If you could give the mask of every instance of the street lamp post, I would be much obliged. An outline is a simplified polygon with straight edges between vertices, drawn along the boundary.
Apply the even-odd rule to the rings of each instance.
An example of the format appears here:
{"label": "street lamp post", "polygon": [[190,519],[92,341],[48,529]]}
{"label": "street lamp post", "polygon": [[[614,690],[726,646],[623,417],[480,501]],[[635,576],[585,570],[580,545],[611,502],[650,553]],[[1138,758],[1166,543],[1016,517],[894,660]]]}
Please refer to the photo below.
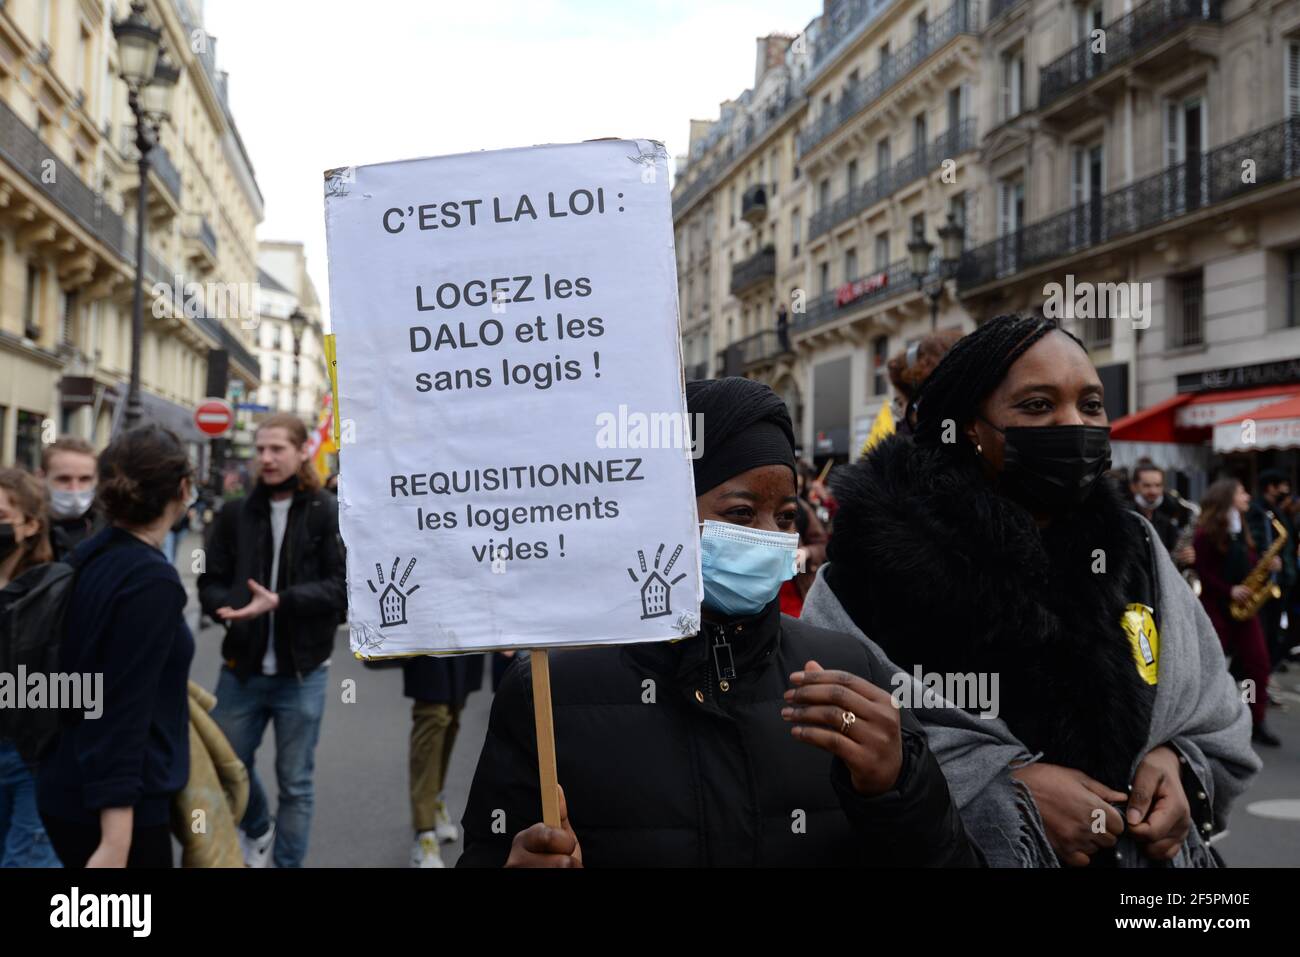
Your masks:
{"label": "street lamp post", "polygon": [[309,318],[304,314],[300,308],[295,307],[289,318],[293,339],[293,396],[292,411],[294,415],[299,415],[300,356],[302,338]]}
{"label": "street lamp post", "polygon": [[146,19],[143,2],[134,2],[128,17],[113,24],[113,31],[118,47],[122,78],[128,85],[128,102],[135,120],[139,176],[136,225],[136,270],[133,299],[130,377],[126,408],[126,428],[136,426],[142,418],[140,391],[141,350],[143,334],[143,286],[147,221],[147,193],[151,149],[158,142],[162,125],[169,118],[172,96],[180,71],[168,62],[161,50],[161,31]]}
{"label": "street lamp post", "polygon": [[942,298],[946,281],[955,274],[961,255],[965,231],[950,212],[945,225],[939,229],[938,233],[942,246],[938,273],[927,286],[926,279],[934,246],[918,232],[907,246],[911,259],[911,269],[919,292],[924,292],[930,301],[932,331],[937,329],[939,303]]}

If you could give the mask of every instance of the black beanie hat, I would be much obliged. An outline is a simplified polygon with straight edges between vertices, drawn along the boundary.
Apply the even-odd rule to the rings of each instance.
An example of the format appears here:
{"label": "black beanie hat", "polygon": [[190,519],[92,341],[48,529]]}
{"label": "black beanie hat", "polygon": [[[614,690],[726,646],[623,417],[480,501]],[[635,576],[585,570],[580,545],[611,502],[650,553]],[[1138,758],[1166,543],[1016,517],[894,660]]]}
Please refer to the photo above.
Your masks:
{"label": "black beanie hat", "polygon": [[764,465],[785,465],[795,474],[794,439],[792,423],[784,402],[769,386],[740,376],[720,379],[691,381],[686,384],[686,394],[693,435],[701,454],[693,462],[696,495],[701,495],[738,474]]}

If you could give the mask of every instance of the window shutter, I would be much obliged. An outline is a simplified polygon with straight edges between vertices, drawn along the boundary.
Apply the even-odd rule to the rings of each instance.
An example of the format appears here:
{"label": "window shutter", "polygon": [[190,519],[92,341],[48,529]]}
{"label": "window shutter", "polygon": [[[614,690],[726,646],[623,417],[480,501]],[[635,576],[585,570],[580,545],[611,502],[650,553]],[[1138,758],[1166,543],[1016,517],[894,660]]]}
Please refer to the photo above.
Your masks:
{"label": "window shutter", "polygon": [[1286,67],[1286,113],[1288,117],[1300,116],[1300,41],[1291,41],[1287,43],[1286,54],[1287,60]]}

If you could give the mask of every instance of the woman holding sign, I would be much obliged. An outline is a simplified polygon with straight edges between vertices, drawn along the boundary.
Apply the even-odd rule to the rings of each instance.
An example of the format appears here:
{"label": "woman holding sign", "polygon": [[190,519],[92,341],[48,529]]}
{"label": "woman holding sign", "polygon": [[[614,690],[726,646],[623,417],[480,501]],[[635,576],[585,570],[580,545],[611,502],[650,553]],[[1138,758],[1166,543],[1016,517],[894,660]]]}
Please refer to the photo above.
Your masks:
{"label": "woman holding sign", "polygon": [[543,825],[529,670],[512,667],[497,694],[464,820],[464,866],[978,866],[982,859],[969,839],[918,723],[890,699],[890,675],[859,641],[845,634],[816,628],[779,614],[778,589],[794,573],[796,496],[793,430],[784,403],[767,387],[743,378],[688,383],[688,411],[704,416],[704,454],[694,462],[705,595],[701,633],[681,641],[556,652],[550,662],[562,819],[559,830]]}

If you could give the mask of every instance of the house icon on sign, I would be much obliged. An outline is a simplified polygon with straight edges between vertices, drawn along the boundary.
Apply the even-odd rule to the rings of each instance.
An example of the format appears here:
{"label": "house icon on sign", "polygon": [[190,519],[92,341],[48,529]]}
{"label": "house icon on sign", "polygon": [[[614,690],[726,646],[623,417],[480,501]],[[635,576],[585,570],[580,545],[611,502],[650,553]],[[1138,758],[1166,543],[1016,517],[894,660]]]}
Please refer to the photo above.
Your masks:
{"label": "house icon on sign", "polygon": [[642,619],[652,618],[669,615],[671,611],[669,604],[669,583],[656,571],[652,571],[643,583],[640,590],[642,609]]}
{"label": "house icon on sign", "polygon": [[406,595],[401,592],[394,583],[390,582],[380,596],[381,622],[383,626],[393,626],[406,624]]}

